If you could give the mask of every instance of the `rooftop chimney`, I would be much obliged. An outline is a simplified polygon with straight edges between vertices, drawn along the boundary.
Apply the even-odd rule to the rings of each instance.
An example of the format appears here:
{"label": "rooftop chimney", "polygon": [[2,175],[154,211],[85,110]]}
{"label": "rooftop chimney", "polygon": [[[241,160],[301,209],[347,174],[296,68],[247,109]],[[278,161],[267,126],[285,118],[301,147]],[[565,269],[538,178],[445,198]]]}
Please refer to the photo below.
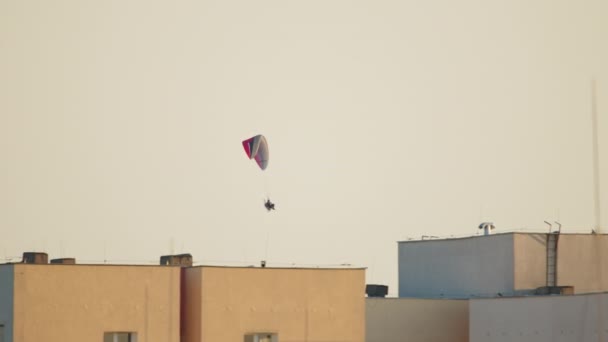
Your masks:
{"label": "rooftop chimney", "polygon": [[192,258],[191,254],[181,254],[177,255],[171,255],[161,256],[160,259],[160,265],[173,266],[191,267],[193,264]]}
{"label": "rooftop chimney", "polygon": [[23,258],[22,262],[24,263],[31,264],[47,264],[48,262],[48,257],[47,253],[35,252],[24,252],[23,254]]}
{"label": "rooftop chimney", "polygon": [[58,258],[56,259],[51,259],[50,263],[53,264],[76,264],[76,259],[74,258]]}

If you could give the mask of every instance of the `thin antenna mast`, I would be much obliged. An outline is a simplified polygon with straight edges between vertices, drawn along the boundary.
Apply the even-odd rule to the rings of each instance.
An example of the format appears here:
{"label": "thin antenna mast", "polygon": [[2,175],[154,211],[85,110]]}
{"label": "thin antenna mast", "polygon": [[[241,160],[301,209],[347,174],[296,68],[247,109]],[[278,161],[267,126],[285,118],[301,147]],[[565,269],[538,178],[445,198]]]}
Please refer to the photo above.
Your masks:
{"label": "thin antenna mast", "polygon": [[601,233],[600,192],[599,157],[599,152],[598,133],[597,124],[598,120],[597,116],[596,93],[596,84],[595,79],[592,79],[591,84],[591,104],[592,126],[592,136],[593,158],[594,186],[594,212],[595,216],[594,227],[597,233]]}

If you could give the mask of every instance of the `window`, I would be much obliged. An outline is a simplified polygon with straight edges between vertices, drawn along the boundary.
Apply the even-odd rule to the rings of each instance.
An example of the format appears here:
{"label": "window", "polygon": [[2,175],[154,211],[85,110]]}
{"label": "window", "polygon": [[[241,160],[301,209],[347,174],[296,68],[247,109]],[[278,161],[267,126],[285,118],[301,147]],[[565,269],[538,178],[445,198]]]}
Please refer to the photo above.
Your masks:
{"label": "window", "polygon": [[107,332],[105,333],[104,334],[104,338],[103,342],[137,342],[137,334],[133,332]]}
{"label": "window", "polygon": [[249,334],[245,335],[245,337],[244,341],[247,342],[278,342],[278,335],[275,333],[251,333],[253,334]]}

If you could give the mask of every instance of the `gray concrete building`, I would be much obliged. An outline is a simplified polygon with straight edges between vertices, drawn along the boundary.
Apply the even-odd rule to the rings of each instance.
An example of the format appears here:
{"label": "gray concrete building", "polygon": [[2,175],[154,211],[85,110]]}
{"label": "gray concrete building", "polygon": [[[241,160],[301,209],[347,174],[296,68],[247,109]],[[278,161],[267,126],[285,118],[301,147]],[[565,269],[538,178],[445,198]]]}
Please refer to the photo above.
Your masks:
{"label": "gray concrete building", "polygon": [[399,297],[438,298],[468,298],[525,295],[535,294],[538,288],[548,286],[572,286],[574,293],[584,293],[608,291],[608,271],[603,271],[608,261],[608,235],[596,234],[518,233],[503,233],[462,238],[410,241],[400,241],[398,247]]}
{"label": "gray concrete building", "polygon": [[557,342],[587,341],[592,342],[608,340],[608,293],[595,293],[591,294],[561,295],[460,299],[381,298],[366,298],[366,342],[388,342],[415,341],[438,342],[451,341],[460,342],[511,342],[516,341]]}
{"label": "gray concrete building", "polygon": [[410,341],[443,342],[447,341],[456,342],[469,342],[469,300],[463,299],[430,299],[408,298],[366,298],[366,342],[395,342]]}
{"label": "gray concrete building", "polygon": [[558,296],[534,296],[524,297],[472,299],[468,301],[469,325],[469,342],[505,342],[510,341],[561,342],[592,342],[608,340],[608,294],[604,293]]}
{"label": "gray concrete building", "polygon": [[5,265],[0,268],[0,342],[6,342],[5,336],[12,336],[13,322],[13,289],[14,279],[13,275],[14,273],[12,265]]}
{"label": "gray concrete building", "polygon": [[531,341],[608,341],[608,270],[604,271],[608,256],[608,235],[593,234],[505,233],[462,238],[403,241],[398,244],[399,298],[366,298],[366,342],[394,342],[407,340],[424,341],[463,341],[482,342]]}

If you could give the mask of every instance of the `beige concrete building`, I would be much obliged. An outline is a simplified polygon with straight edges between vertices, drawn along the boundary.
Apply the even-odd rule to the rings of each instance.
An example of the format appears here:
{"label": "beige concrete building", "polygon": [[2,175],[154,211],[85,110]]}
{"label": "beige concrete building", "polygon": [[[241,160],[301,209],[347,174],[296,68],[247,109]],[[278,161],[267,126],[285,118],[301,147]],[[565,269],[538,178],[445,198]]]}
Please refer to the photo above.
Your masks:
{"label": "beige concrete building", "polygon": [[603,270],[608,264],[608,236],[596,234],[503,233],[494,235],[462,238],[399,242],[399,297],[464,298],[524,295],[534,294],[537,288],[545,286],[574,286],[574,293],[583,293],[608,291],[608,272]]}
{"label": "beige concrete building", "polygon": [[222,267],[201,267],[185,268],[185,296],[189,299],[185,302],[184,313],[184,342],[217,341],[254,341],[256,335],[263,341],[273,342],[318,341],[365,342],[365,269],[329,269]]}
{"label": "beige concrete building", "polygon": [[469,340],[469,301],[465,299],[456,300],[440,299],[394,298],[366,298],[366,342],[398,342],[409,341],[442,342],[448,341],[455,342],[465,342]]}
{"label": "beige concrete building", "polygon": [[127,265],[73,265],[74,259],[67,260],[70,264],[46,264],[46,259],[33,255],[31,259],[24,258],[24,263],[0,265],[0,342],[75,342],[88,341],[111,342],[195,342],[218,341],[261,342],[318,341],[363,342],[365,337],[365,269],[345,269],[240,267],[187,267],[192,263],[190,255],[161,257],[161,266]]}
{"label": "beige concrete building", "polygon": [[117,342],[157,341],[179,342],[180,312],[180,267],[144,266],[92,265],[36,264],[10,264],[0,266],[0,324],[4,325],[3,342],[82,341]]}
{"label": "beige concrete building", "polygon": [[557,284],[570,285],[574,286],[575,293],[581,293],[601,292],[608,291],[608,235],[562,234],[559,239],[557,253]]}

